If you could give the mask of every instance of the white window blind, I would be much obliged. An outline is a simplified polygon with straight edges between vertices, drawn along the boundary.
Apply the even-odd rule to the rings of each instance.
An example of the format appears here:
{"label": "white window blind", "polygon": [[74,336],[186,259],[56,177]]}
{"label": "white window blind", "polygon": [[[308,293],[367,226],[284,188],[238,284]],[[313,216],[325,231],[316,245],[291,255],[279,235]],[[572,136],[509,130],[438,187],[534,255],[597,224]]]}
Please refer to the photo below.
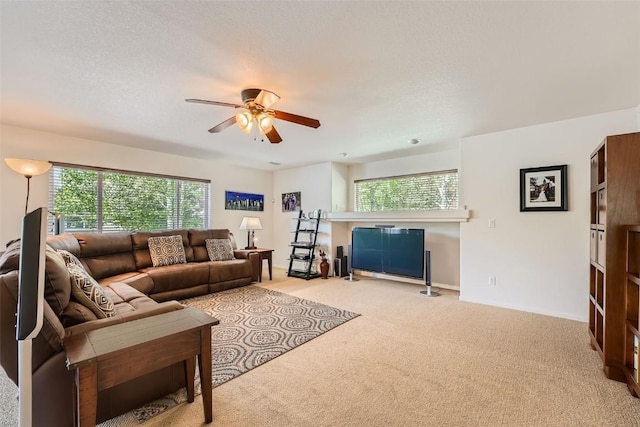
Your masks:
{"label": "white window blind", "polygon": [[209,205],[210,181],[83,166],[55,163],[50,171],[49,188],[49,210],[61,215],[62,231],[79,232],[151,231],[156,230],[194,228],[201,229],[209,227]]}
{"label": "white window blind", "polygon": [[355,205],[355,212],[363,212],[400,211],[425,210],[453,210],[458,209],[458,170],[449,170],[420,174],[362,180],[354,181]]}

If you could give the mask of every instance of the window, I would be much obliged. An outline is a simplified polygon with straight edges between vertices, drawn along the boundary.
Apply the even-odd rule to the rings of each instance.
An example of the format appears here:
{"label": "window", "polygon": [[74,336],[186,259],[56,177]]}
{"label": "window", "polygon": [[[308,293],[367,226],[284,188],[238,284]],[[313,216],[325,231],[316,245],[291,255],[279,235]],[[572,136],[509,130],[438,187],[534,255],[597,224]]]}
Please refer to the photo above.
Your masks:
{"label": "window", "polygon": [[355,212],[364,212],[397,211],[418,210],[453,210],[458,209],[458,170],[450,170],[421,174],[362,180],[355,181]]}
{"label": "window", "polygon": [[142,230],[146,231],[185,228],[207,228],[209,224],[209,203],[210,181],[166,176],[55,163],[50,171],[49,190],[49,207],[51,211],[62,215],[62,230],[70,232],[106,232]]}

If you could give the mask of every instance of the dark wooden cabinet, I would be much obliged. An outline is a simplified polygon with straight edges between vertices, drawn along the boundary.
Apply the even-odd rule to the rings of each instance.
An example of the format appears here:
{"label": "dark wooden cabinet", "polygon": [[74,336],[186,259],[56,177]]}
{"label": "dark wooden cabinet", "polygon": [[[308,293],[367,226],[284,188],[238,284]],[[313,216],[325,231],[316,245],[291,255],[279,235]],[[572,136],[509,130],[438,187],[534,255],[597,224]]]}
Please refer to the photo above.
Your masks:
{"label": "dark wooden cabinet", "polygon": [[589,322],[589,329],[592,347],[600,353],[606,377],[620,381],[627,381],[627,368],[625,364],[625,343],[627,339],[627,300],[625,296],[627,291],[626,276],[626,226],[640,223],[640,133],[608,136],[591,155],[590,249]]}
{"label": "dark wooden cabinet", "polygon": [[626,318],[624,359],[625,363],[625,372],[629,389],[634,396],[640,397],[639,375],[640,365],[639,355],[640,337],[639,309],[640,305],[640,225],[626,227],[626,275],[625,279],[626,283]]}

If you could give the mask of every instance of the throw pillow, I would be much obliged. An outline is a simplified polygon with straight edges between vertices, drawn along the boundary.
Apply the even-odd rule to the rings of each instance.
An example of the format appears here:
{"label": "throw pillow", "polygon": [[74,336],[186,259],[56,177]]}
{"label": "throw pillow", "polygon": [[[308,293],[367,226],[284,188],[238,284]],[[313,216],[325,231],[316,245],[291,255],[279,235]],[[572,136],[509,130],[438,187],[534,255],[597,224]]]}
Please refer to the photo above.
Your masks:
{"label": "throw pillow", "polygon": [[86,271],[79,260],[72,254],[67,251],[61,250],[59,252],[63,258],[69,271],[71,283],[71,293],[77,301],[89,309],[100,319],[115,316],[115,311],[114,304],[106,294],[103,289]]}
{"label": "throw pillow", "polygon": [[205,242],[206,247],[209,258],[212,261],[219,261],[230,260],[234,259],[233,248],[230,239],[206,239]]}
{"label": "throw pillow", "polygon": [[69,252],[65,250],[57,250],[58,254],[60,254],[64,261],[66,265],[73,264],[83,268],[84,270],[84,267],[81,262],[76,256]]}
{"label": "throw pillow", "polygon": [[148,240],[148,244],[152,263],[154,267],[185,263],[186,263],[186,258],[182,238],[179,234],[172,236],[166,236],[150,237]]}

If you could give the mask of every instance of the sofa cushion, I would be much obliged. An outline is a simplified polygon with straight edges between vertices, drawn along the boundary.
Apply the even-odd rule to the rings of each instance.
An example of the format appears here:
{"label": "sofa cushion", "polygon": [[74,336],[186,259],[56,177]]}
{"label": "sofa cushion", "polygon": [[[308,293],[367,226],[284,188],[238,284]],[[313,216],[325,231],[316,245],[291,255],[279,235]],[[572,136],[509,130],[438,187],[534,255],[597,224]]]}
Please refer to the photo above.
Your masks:
{"label": "sofa cushion", "polygon": [[145,273],[131,272],[133,273],[125,273],[113,276],[99,280],[98,283],[103,287],[108,287],[111,283],[118,282],[124,283],[144,294],[148,294],[152,291],[154,286],[153,281],[149,275]]}
{"label": "sofa cushion", "polygon": [[149,237],[148,242],[149,250],[152,261],[152,265],[155,267],[172,265],[177,264],[183,264],[187,262],[182,241],[182,237],[178,234],[173,236],[165,236]]}
{"label": "sofa cushion", "polygon": [[154,285],[153,290],[150,294],[193,287],[199,285],[209,283],[209,266],[205,263],[189,263],[166,266],[145,268],[140,271],[147,274],[153,281]]}
{"label": "sofa cushion", "polygon": [[152,301],[151,304],[143,309],[140,309],[118,313],[114,316],[109,318],[101,319],[91,322],[86,322],[67,328],[63,330],[63,336],[68,337],[84,333],[101,328],[122,323],[128,321],[144,318],[160,314],[183,309],[183,305],[176,301],[170,301],[159,303]]}
{"label": "sofa cushion", "polygon": [[178,235],[182,236],[185,255],[187,262],[191,262],[194,261],[193,252],[189,243],[187,230],[168,230],[161,232],[133,232],[130,237],[132,242],[133,252],[136,268],[138,271],[144,268],[150,267],[153,265],[150,254],[148,244],[148,239],[151,237]]}
{"label": "sofa cushion", "polygon": [[71,300],[67,306],[60,316],[60,320],[65,328],[79,324],[84,322],[98,319],[94,312],[93,312],[87,307],[83,305],[76,301]]}
{"label": "sofa cushion", "polygon": [[144,294],[136,290],[127,284],[120,282],[114,282],[105,288],[105,292],[114,302],[115,313],[118,315],[139,310],[150,308],[159,304]]}
{"label": "sofa cushion", "polygon": [[206,239],[205,242],[208,255],[211,261],[222,261],[234,259],[233,247],[229,239]]}
{"label": "sofa cushion", "polygon": [[64,260],[55,250],[47,245],[45,252],[46,256],[45,271],[45,298],[56,315],[60,315],[69,304],[72,291],[70,281],[70,276]]}
{"label": "sofa cushion", "polygon": [[253,266],[250,260],[244,259],[232,259],[234,260],[222,261],[210,261],[206,263],[210,268],[209,275],[209,283],[214,284],[220,282],[232,281],[232,280],[244,278],[252,278]]}
{"label": "sofa cushion", "polygon": [[[69,274],[63,259],[48,244],[45,248],[45,275],[44,280],[45,288],[44,295],[46,300],[49,304],[56,315],[60,315],[69,302],[71,293],[71,288]],[[0,274],[5,274],[11,271],[19,270],[20,254],[20,241],[16,240],[10,244],[0,258]]]}
{"label": "sofa cushion", "polygon": [[113,302],[105,293],[103,289],[84,269],[77,258],[67,251],[61,250],[59,253],[65,261],[72,282],[71,292],[75,299],[80,303],[91,310],[98,318],[112,317],[114,314],[114,306]]}
{"label": "sofa cushion", "polygon": [[126,232],[118,232],[116,233],[75,233],[80,249],[80,260],[89,268],[85,268],[90,275],[97,280],[118,274],[129,272],[136,271],[136,267],[134,257],[132,251],[132,245],[130,233]]}
{"label": "sofa cushion", "polygon": [[48,236],[45,242],[55,250],[65,250],[71,253],[77,257],[81,256],[80,255],[80,246],[76,237],[72,234],[59,234],[61,235]]}

